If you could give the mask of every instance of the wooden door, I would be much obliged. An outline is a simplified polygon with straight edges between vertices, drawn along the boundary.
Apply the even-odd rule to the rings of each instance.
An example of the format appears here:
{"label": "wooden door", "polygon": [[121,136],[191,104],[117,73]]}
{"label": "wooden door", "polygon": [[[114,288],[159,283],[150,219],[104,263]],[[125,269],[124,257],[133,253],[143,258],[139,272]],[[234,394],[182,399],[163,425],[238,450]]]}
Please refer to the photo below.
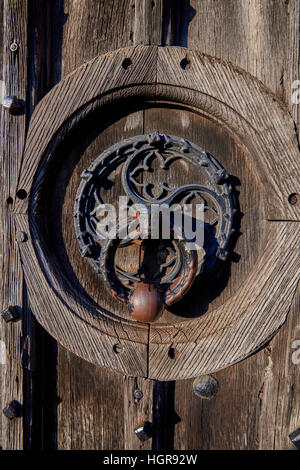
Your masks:
{"label": "wooden door", "polygon": [[[298,278],[299,212],[298,98],[300,1],[296,0],[186,0],[57,0],[51,1],[1,0],[1,34],[2,98],[15,95],[20,109],[1,108],[2,196],[1,200],[2,256],[1,307],[6,316],[0,324],[1,354],[1,410],[15,399],[16,417],[0,414],[2,449],[54,449],[113,450],[295,449],[289,435],[299,427],[299,362],[296,357],[300,339]],[[231,260],[209,277],[179,305],[167,311],[156,327],[141,326],[135,333],[126,331],[127,309],[114,299],[86,260],[80,257],[72,220],[74,203],[81,173],[106,149],[133,136],[150,135],[155,132],[184,138],[214,156],[231,176],[239,211]],[[62,305],[75,285],[78,297],[74,302],[74,314],[83,315],[79,307],[84,296],[121,319],[114,333],[107,321],[111,342],[97,343],[97,333],[90,334],[91,345],[83,342],[84,331],[76,320],[69,329]],[[206,321],[214,323],[214,311],[220,312],[220,323],[245,310],[255,305],[255,319],[222,339],[223,354],[215,358],[223,323],[212,326],[201,348],[199,337]],[[29,247],[36,233],[27,227],[28,201],[38,186],[38,220],[48,252],[38,263]],[[134,430],[143,422],[152,423],[152,437],[141,442]],[[174,186],[187,183],[189,174],[177,169],[172,178]],[[208,399],[196,393],[200,381],[213,387]],[[114,334],[131,352],[118,356]],[[137,253],[134,247],[124,261],[127,266],[134,267]],[[60,282],[50,276],[59,264]],[[195,337],[185,336],[197,320]],[[39,272],[41,264],[47,275],[46,281]],[[95,83],[105,88],[99,96]],[[8,306],[15,317],[9,322]],[[50,284],[53,292],[45,294]]]}

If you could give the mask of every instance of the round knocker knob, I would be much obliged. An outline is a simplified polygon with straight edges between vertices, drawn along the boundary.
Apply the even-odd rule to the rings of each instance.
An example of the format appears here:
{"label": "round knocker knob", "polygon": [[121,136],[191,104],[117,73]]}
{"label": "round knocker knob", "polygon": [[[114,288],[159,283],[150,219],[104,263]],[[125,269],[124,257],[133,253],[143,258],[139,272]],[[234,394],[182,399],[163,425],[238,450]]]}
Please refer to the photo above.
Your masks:
{"label": "round knocker knob", "polygon": [[162,296],[158,289],[154,283],[146,282],[140,282],[133,288],[129,300],[129,307],[133,318],[138,321],[143,322],[152,322],[156,320],[161,314],[163,305],[163,301]]}
{"label": "round knocker knob", "polygon": [[[116,266],[115,259],[117,250],[122,243],[121,239],[108,239],[101,245],[100,265],[101,269],[101,273],[112,294],[120,300],[127,304],[134,319],[141,322],[152,322],[158,319],[162,311],[163,306],[170,306],[182,298],[192,285],[195,279],[197,273],[198,259],[197,252],[193,250],[189,250],[185,240],[173,240],[175,248],[174,254],[174,262],[167,275],[162,276],[161,272],[164,265],[168,266],[170,261],[161,265],[158,272],[150,274],[147,270],[145,259],[134,276],[130,276],[132,282],[128,285],[126,282],[126,273]],[[155,258],[155,249],[151,248],[153,240],[147,240],[150,250],[149,257]]]}

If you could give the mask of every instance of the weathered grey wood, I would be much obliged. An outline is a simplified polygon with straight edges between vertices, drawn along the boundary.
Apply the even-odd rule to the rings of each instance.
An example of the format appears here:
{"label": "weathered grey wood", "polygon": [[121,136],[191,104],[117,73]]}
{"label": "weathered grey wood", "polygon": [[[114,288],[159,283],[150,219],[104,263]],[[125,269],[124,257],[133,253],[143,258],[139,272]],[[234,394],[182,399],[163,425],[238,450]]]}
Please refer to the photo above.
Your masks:
{"label": "weathered grey wood", "polygon": [[[291,329],[292,339],[299,339],[299,329],[292,326],[297,324],[299,294],[295,293],[293,305],[289,312],[286,323],[279,331],[272,342],[271,359],[276,354],[276,358],[268,368],[270,351],[268,347],[240,363],[215,374],[220,384],[218,395],[211,401],[199,400],[191,394],[192,381],[188,380],[176,382],[176,398],[175,407],[182,420],[175,427],[175,449],[208,449],[256,449],[261,448],[292,449],[288,434],[299,425],[294,423],[299,421],[299,391],[298,366],[291,363],[291,350],[290,341],[286,339],[286,331]],[[291,103],[291,83],[299,78],[299,0],[284,2],[248,2],[212,1],[190,1],[197,13],[189,27],[188,46],[227,59],[258,77],[287,104],[295,121],[299,123],[299,106]],[[263,395],[264,407],[263,416],[259,418],[261,408],[260,391],[265,380],[265,372],[269,385]],[[285,393],[278,395],[278,373],[283,377],[281,382],[285,388]],[[271,39],[272,54],[265,53],[270,47],[270,43],[266,45],[265,34]],[[258,431],[258,423],[264,428],[264,432]],[[278,364],[278,357],[283,357],[282,363]],[[278,409],[278,398],[283,407]],[[252,21],[248,21],[251,13]]]}
{"label": "weathered grey wood", "polygon": [[[287,104],[298,129],[299,131],[299,123],[300,119],[299,112],[299,103],[294,103],[292,99],[295,88],[293,88],[293,84],[295,81],[300,79],[300,50],[299,39],[300,17],[300,4],[298,0],[292,0],[288,2],[288,20],[289,18],[288,27],[288,46],[286,71],[283,75],[284,96],[284,100]],[[297,90],[299,90],[299,86],[297,86]]]}
{"label": "weathered grey wood", "polygon": [[[217,373],[220,389],[217,397],[210,402],[202,402],[191,394],[191,380],[176,382],[175,408],[182,421],[175,425],[175,448],[282,448],[293,448],[286,435],[299,425],[299,395],[298,366],[291,364],[290,358],[291,352],[290,339],[299,339],[299,331],[297,322],[299,306],[295,295],[294,306],[290,311],[286,322],[267,349],[261,351],[242,362]],[[162,43],[189,47],[228,60],[256,76],[281,99],[288,105],[293,119],[297,122],[300,107],[291,103],[291,83],[299,77],[299,0],[282,1],[244,0],[238,2],[231,0],[200,0],[182,1],[173,0],[164,2]],[[83,0],[79,2],[53,0],[47,6],[50,10],[47,35],[47,86],[51,86],[77,67],[99,54],[121,47],[131,45],[144,34],[147,42],[147,35],[152,27],[146,24],[144,31],[140,26],[145,19],[136,15],[132,1]],[[65,409],[60,408],[58,427],[73,435],[71,439],[67,438],[61,448],[75,447],[79,449],[83,440],[85,448],[119,447],[123,436],[122,432],[117,432],[118,442],[111,437],[110,425],[100,443],[98,437],[100,428],[97,415],[106,416],[106,403],[116,404],[120,398],[105,392],[118,374],[108,374],[106,369],[98,369],[68,353],[67,361],[63,348],[59,346],[58,376],[60,389],[64,391]],[[101,405],[88,415],[94,389],[101,397]],[[80,382],[77,389],[81,397],[77,403],[67,390]],[[83,421],[75,420],[75,416],[88,416],[88,425]],[[71,361],[81,370],[81,374],[76,374]],[[94,380],[85,380],[91,373],[98,377]],[[41,82],[37,80],[32,89],[33,94]],[[69,366],[74,371],[71,375],[66,372]],[[82,411],[76,415],[78,402]],[[37,72],[45,59],[36,65]],[[124,437],[126,446],[126,439],[132,440],[132,435]],[[39,47],[40,42],[36,40],[35,47]],[[64,361],[69,364],[64,370]],[[112,421],[116,421],[115,413]]]}
{"label": "weathered grey wood", "polygon": [[[271,94],[257,81],[251,76],[225,62],[209,57],[204,56],[200,53],[192,51],[186,51],[180,48],[159,48],[158,56],[157,95],[162,97],[168,95],[170,99],[182,100],[181,91],[185,88],[186,100],[191,106],[195,106],[219,120],[219,124],[227,127],[245,146],[252,157],[260,178],[268,181],[268,189],[266,189],[263,202],[267,204],[264,208],[265,217],[271,220],[299,220],[299,206],[292,206],[288,201],[289,195],[299,191],[299,177],[293,178],[292,174],[299,175],[297,141],[292,122],[285,107],[278,101],[276,106],[275,97]],[[187,57],[190,62],[190,67],[183,69],[180,65],[182,60]],[[281,126],[285,121],[287,128],[283,130]],[[290,161],[287,156],[291,152]],[[172,85],[176,88],[170,90]],[[226,110],[222,110],[225,104]]]}
{"label": "weathered grey wood", "polygon": [[213,56],[228,60],[235,65],[239,66],[260,80],[280,98],[283,94],[282,76],[285,72],[286,58],[289,48],[287,41],[289,16],[289,2],[277,0],[273,1],[257,0],[241,0],[237,2],[233,0],[206,0],[202,1],[191,0],[190,5],[197,11],[189,28],[188,47],[200,50]]}
{"label": "weathered grey wood", "polygon": [[[12,209],[16,196],[16,191],[25,137],[25,129],[26,123],[25,110],[20,116],[13,116],[1,108],[1,137],[0,141],[1,151],[1,200],[0,204],[1,216],[1,297],[0,312],[10,305],[17,305],[22,311],[23,303],[23,276],[16,238],[16,230],[12,214]],[[0,337],[6,347],[6,365],[0,366],[1,380],[0,406],[1,410],[1,446],[5,449],[21,449],[23,445],[23,419],[19,418],[10,421],[2,415],[2,410],[6,404],[12,400],[16,400],[23,404],[23,358],[26,354],[28,344],[27,339],[23,334],[22,322],[5,324],[1,317],[0,328]],[[4,82],[6,95],[14,95],[24,103],[26,102],[27,66],[27,1],[18,0],[8,1],[4,0],[3,5],[3,69],[2,78]],[[18,53],[13,54],[9,48],[14,39],[19,45]]]}
{"label": "weathered grey wood", "polygon": [[124,377],[120,374],[113,371],[95,366],[87,363],[61,347],[59,348],[58,363],[59,370],[57,386],[57,391],[59,398],[59,403],[57,409],[58,430],[57,437],[57,448],[61,450],[81,450],[122,449],[124,444]]}
{"label": "weathered grey wood", "polygon": [[[143,442],[139,440],[134,431],[136,427],[145,422],[149,422],[152,423],[153,417],[153,390],[154,382],[151,380],[138,377],[124,377],[123,389],[124,397],[124,450],[151,450],[152,446],[152,439],[150,438]],[[144,396],[139,400],[134,399],[134,392],[136,389],[140,390]]]}
{"label": "weathered grey wood", "polygon": [[160,45],[162,37],[162,26],[163,4],[163,0],[141,0],[137,2],[133,2],[132,7],[135,11],[134,24],[133,40],[135,45],[142,44],[153,44]]}
{"label": "weathered grey wood", "polygon": [[[243,147],[248,155],[249,164],[258,181],[262,197],[257,216],[260,220],[297,220],[299,208],[288,203],[288,195],[297,191],[299,183],[297,164],[298,149],[292,121],[283,106],[258,82],[249,75],[227,63],[182,48],[158,48],[143,46],[117,51],[111,55],[97,58],[72,73],[48,94],[37,107],[32,119],[25,151],[19,187],[31,191],[31,181],[47,147],[60,129],[59,142],[65,134],[64,123],[70,117],[67,128],[71,129],[89,110],[106,103],[111,99],[108,93],[111,88],[131,85],[128,96],[140,95],[138,83],[146,83],[142,89],[150,97],[157,79],[156,99],[165,99],[183,102],[194,109],[203,112],[227,129]],[[289,237],[288,222],[277,224],[273,222],[264,226],[265,235],[269,230],[275,239],[263,241],[256,255],[260,261],[248,276],[247,285],[242,286],[214,312],[197,319],[179,323],[151,328],[150,343],[150,377],[167,379],[192,376],[196,374],[219,369],[244,357],[256,349],[279,328],[286,316],[295,287],[297,276],[295,265],[291,264],[291,283],[281,283],[282,289],[276,291],[276,301],[280,308],[276,307],[270,295],[270,286],[276,281],[280,269],[285,268],[283,277],[289,275],[287,259],[281,264],[283,247],[291,255],[298,240]],[[77,290],[71,297],[58,267],[51,257],[33,215],[38,206],[31,208],[30,223],[31,229],[35,234],[35,247],[49,277],[50,287],[30,274],[25,264],[28,275],[27,280],[32,298],[36,297],[34,312],[42,323],[58,338],[63,338],[63,343],[85,357],[102,364],[121,364],[121,370],[129,372],[124,355],[118,362],[112,362],[102,349],[96,353],[84,345],[93,338],[98,342],[97,328],[114,336],[116,325],[108,319],[101,303],[97,312],[98,318],[91,318],[90,314],[93,310]],[[58,325],[55,312],[49,310],[39,313],[40,288],[35,295],[37,282],[41,282],[49,300],[55,291],[59,292],[68,308],[61,306],[71,324],[81,326],[88,336],[79,343],[75,338],[79,333],[70,329],[63,329]],[[148,329],[123,319],[116,340],[139,338],[145,346],[148,342]],[[175,336],[177,344],[186,343],[190,361],[186,362],[184,354],[177,361],[170,362],[167,352]],[[45,182],[44,177],[46,166],[56,145],[55,141],[41,167],[33,190],[35,202]],[[30,259],[35,257],[30,239],[24,248],[25,258]],[[15,213],[27,212],[27,202],[21,201],[15,207]],[[125,71],[121,64],[125,57],[130,57],[134,64]],[[187,57],[192,66],[186,70],[181,67],[181,60]],[[240,334],[240,347],[234,348],[232,343],[236,334]],[[200,357],[204,348],[206,352],[202,359],[202,365],[194,365],[195,357]],[[224,340],[227,344],[228,334],[231,339],[225,354],[221,353]],[[248,299],[251,292],[257,298],[250,308]],[[249,322],[256,336],[249,335],[248,326]],[[57,102],[60,107],[61,113],[53,113]],[[84,323],[73,314],[79,310]],[[131,374],[140,375],[135,369],[130,368]],[[94,98],[105,93],[97,102]],[[268,304],[274,304],[268,312]],[[185,364],[184,371],[181,365],[183,360]],[[156,57],[158,72],[156,78]],[[212,334],[216,343],[210,339]]]}
{"label": "weathered grey wood", "polygon": [[72,0],[64,0],[63,5],[63,18],[64,28],[59,50],[60,56],[58,59],[53,54],[52,62],[57,64],[60,70],[62,78],[82,64],[100,54],[120,48],[134,45],[135,16],[135,0],[123,0],[121,3],[114,0],[83,0],[79,3]]}

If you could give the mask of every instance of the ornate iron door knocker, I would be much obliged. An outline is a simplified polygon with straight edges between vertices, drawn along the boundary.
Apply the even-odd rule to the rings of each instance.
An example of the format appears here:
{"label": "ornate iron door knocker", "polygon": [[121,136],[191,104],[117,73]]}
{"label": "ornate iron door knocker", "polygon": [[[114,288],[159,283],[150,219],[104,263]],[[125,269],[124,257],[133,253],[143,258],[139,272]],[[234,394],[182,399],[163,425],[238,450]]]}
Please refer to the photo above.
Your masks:
{"label": "ornate iron door knocker", "polygon": [[[152,134],[137,136],[119,143],[104,151],[83,173],[76,197],[74,214],[76,235],[78,239],[81,255],[86,258],[97,272],[102,275],[112,294],[128,305],[133,316],[137,321],[148,322],[154,321],[160,313],[162,305],[170,306],[182,298],[191,287],[196,279],[204,276],[221,261],[227,260],[230,248],[230,237],[234,231],[235,201],[231,186],[228,182],[229,175],[213,157],[195,145],[182,138],[161,134],[157,131]],[[174,220],[170,222],[170,239],[153,239],[153,219],[150,213],[153,206],[174,207],[182,207],[192,201],[197,201],[201,206],[204,213],[201,227],[204,233],[202,246],[192,246],[184,236],[177,240],[175,236],[176,228]],[[119,222],[110,227],[110,235],[113,228],[113,236],[104,236],[100,227],[107,226],[99,216],[99,209],[107,208],[105,198],[105,190],[109,185],[109,174],[121,166],[121,178],[127,204],[127,208],[142,206],[146,209],[148,223],[146,233],[134,240],[128,236],[128,230],[133,222],[140,233],[142,228],[134,220],[134,215],[123,225]],[[159,168],[165,171],[167,175],[174,161],[181,160],[186,162],[195,176],[195,183],[175,188],[171,178],[161,181],[154,177],[151,183],[146,175],[153,172],[152,164],[155,159],[159,162]],[[116,265],[115,259],[118,248],[128,246],[133,243],[140,243],[140,264],[138,269],[133,272],[126,272]]]}

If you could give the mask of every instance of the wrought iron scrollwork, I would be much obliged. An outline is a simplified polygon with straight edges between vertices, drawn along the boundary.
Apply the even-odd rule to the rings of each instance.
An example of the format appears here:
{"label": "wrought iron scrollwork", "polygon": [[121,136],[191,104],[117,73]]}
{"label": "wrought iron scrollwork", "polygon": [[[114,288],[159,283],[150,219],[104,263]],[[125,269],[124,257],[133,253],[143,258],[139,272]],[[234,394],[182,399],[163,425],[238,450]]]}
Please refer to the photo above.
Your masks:
{"label": "wrought iron scrollwork", "polygon": [[[154,320],[151,316],[135,315],[137,300],[137,285],[152,286],[144,298],[151,302],[147,296],[154,288],[157,304],[169,306],[181,298],[192,285],[196,277],[204,275],[220,261],[226,260],[229,254],[230,238],[234,231],[236,207],[232,186],[228,181],[229,175],[214,157],[197,146],[184,139],[155,132],[149,135],[143,135],[124,140],[104,151],[83,173],[76,197],[74,211],[75,229],[81,255],[86,258],[95,270],[102,275],[106,283],[117,298],[129,304],[135,318],[144,321]],[[137,270],[128,272],[115,264],[117,250],[138,242],[127,237],[101,237],[101,218],[98,217],[97,208],[106,204],[105,196],[113,185],[112,176],[119,176],[126,198],[126,203],[129,208],[136,204],[142,204],[147,210],[154,205],[169,205],[178,204],[182,206],[192,201],[200,203],[205,214],[203,223],[204,233],[203,246],[199,249],[190,249],[186,239],[175,239],[150,241],[152,226],[149,227],[148,239],[138,241],[144,256]],[[169,175],[169,170],[176,161],[190,165],[190,174],[195,175],[195,183],[177,186]],[[157,270],[149,269],[147,253],[151,252],[151,242],[153,255],[153,243],[156,243],[155,252]],[[155,179],[154,161],[158,164],[159,174],[165,173],[166,179]],[[122,227],[119,222],[115,229],[122,233]],[[152,173],[152,181],[146,176]]]}

